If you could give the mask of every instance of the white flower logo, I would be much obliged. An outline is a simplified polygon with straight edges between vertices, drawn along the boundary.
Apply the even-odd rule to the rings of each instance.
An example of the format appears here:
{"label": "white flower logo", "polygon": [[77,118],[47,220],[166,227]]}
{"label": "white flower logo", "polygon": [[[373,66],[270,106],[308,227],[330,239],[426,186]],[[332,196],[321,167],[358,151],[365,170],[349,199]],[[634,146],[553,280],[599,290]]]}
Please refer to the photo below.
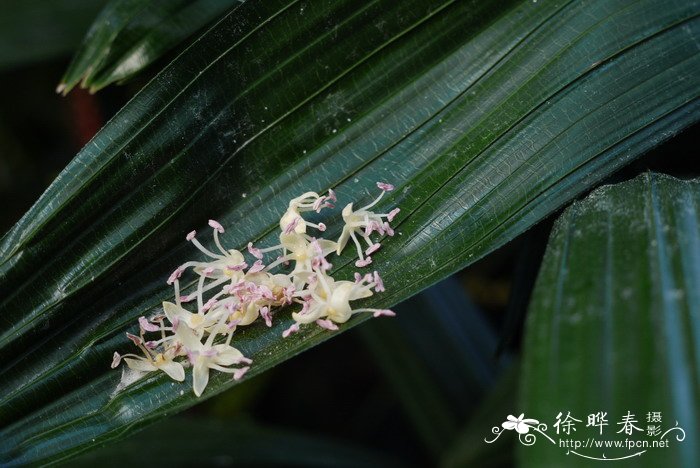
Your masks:
{"label": "white flower logo", "polygon": [[511,430],[515,429],[519,434],[527,434],[531,426],[537,426],[539,423],[539,421],[534,419],[524,419],[524,412],[517,417],[510,415],[507,416],[507,421],[502,423],[502,427],[507,430]]}

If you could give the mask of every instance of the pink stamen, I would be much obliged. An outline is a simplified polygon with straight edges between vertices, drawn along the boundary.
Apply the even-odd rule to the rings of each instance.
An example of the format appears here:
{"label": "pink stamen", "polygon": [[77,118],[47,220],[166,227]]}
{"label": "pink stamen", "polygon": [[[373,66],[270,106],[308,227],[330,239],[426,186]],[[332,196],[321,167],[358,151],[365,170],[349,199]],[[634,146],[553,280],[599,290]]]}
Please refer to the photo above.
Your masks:
{"label": "pink stamen", "polygon": [[202,310],[203,312],[207,311],[219,301],[213,298],[211,299],[210,299],[203,305]]}
{"label": "pink stamen", "polygon": [[272,327],[272,319],[270,313],[269,307],[265,306],[265,307],[261,308],[260,311],[261,316],[263,317],[265,322],[268,327]]}
{"label": "pink stamen", "polygon": [[210,219],[208,222],[209,226],[211,227],[220,233],[224,233],[224,229],[222,225],[218,222],[214,220]]}
{"label": "pink stamen", "polygon": [[378,182],[376,183],[377,187],[386,192],[394,190],[395,187],[393,185],[386,183],[380,182]]}
{"label": "pink stamen", "polygon": [[248,265],[246,262],[245,262],[235,265],[228,265],[226,268],[227,270],[232,271],[241,271],[249,266]]}
{"label": "pink stamen", "polygon": [[380,292],[384,292],[385,290],[383,282],[377,271],[374,271],[373,275],[373,279],[375,283],[375,291]]}
{"label": "pink stamen", "polygon": [[372,221],[365,227],[364,236],[367,237],[374,231],[376,231],[383,235],[384,231],[381,224],[375,221]]}
{"label": "pink stamen", "polygon": [[367,256],[364,260],[358,260],[355,262],[355,266],[358,267],[364,267],[372,263],[372,261],[371,257]]}
{"label": "pink stamen", "polygon": [[[378,222],[374,221],[372,223],[373,225],[373,229],[380,233],[382,235],[384,235],[385,231],[385,226],[384,226]],[[384,224],[388,226],[387,222],[386,224],[385,222]]]}
{"label": "pink stamen", "polygon": [[216,270],[212,267],[208,267],[203,270],[203,274],[206,276],[210,275]]}
{"label": "pink stamen", "polygon": [[179,326],[180,321],[179,317],[176,316],[171,323],[172,323],[172,327],[173,331],[176,331]]}
{"label": "pink stamen", "polygon": [[146,318],[142,316],[143,317],[139,317],[138,321],[142,330],[146,331],[151,332],[159,331],[159,327],[155,325],[148,322]]}
{"label": "pink stamen", "polygon": [[328,192],[327,198],[334,202],[337,202],[336,194],[333,189],[329,189]]}
{"label": "pink stamen", "polygon": [[393,221],[394,217],[400,212],[400,208],[395,208],[389,212],[387,216],[387,218],[389,222]]}
{"label": "pink stamen", "polygon": [[331,268],[332,268],[332,264],[331,264],[322,256],[318,256],[313,258],[312,263],[312,268],[315,269],[319,269],[325,272]]}
{"label": "pink stamen", "polygon": [[[291,234],[296,228],[301,218],[297,217],[286,226],[285,229],[284,233],[287,234]],[[263,257],[259,257],[257,258],[261,258]]]}
{"label": "pink stamen", "polygon": [[271,300],[275,298],[272,292],[268,287],[264,285],[260,285],[257,290],[258,293],[262,298]]}
{"label": "pink stamen", "polygon": [[186,295],[184,296],[180,296],[180,301],[183,302],[188,303],[186,302],[191,302],[197,296],[192,296]]}
{"label": "pink stamen", "polygon": [[298,313],[301,315],[305,315],[309,313],[310,309],[310,305],[311,301],[310,299],[306,299],[303,303],[301,311]]}
{"label": "pink stamen", "polygon": [[358,282],[362,281],[362,275],[360,273],[356,272],[355,271],[354,276],[355,283],[360,283]]}
{"label": "pink stamen", "polygon": [[260,260],[264,257],[260,249],[254,247],[252,243],[253,242],[249,242],[247,248],[250,254],[252,255],[256,258]]}
{"label": "pink stamen", "polygon": [[154,349],[158,346],[158,342],[156,341],[149,341],[145,343],[145,346],[149,349]]}
{"label": "pink stamen", "polygon": [[312,205],[312,209],[319,213],[322,208],[322,206],[321,206],[324,202],[325,201],[325,197],[323,196],[321,196],[317,199],[316,199]]}
{"label": "pink stamen", "polygon": [[184,271],[181,267],[178,267],[170,276],[167,281],[168,286],[173,284],[175,280],[179,279]]}
{"label": "pink stamen", "polygon": [[316,319],[316,324],[320,327],[329,330],[334,331],[338,330],[338,326],[330,320],[328,320],[318,319],[317,321]]}
{"label": "pink stamen", "polygon": [[382,310],[378,310],[374,312],[373,317],[377,317],[384,316],[392,317],[396,316],[395,312],[392,311],[388,309],[384,309]]}
{"label": "pink stamen", "polygon": [[227,324],[227,328],[230,330],[235,328],[241,321],[242,320],[238,319],[232,321]]}
{"label": "pink stamen", "polygon": [[251,367],[244,367],[242,368],[237,369],[233,372],[233,376],[234,380],[239,380],[247,373],[250,368]]}
{"label": "pink stamen", "polygon": [[196,233],[196,231],[194,230],[187,234],[186,239],[187,241],[191,241],[195,237]]}
{"label": "pink stamen", "polygon": [[389,236],[394,236],[394,231],[389,224],[390,223],[385,222],[383,226],[384,229]]}
{"label": "pink stamen", "polygon": [[118,352],[115,352],[113,356],[113,360],[111,364],[111,368],[115,368],[120,364],[121,358],[121,357]]}
{"label": "pink stamen", "polygon": [[365,250],[365,255],[370,255],[379,250],[381,246],[380,243],[376,243],[369,247],[368,247],[366,251]]}
{"label": "pink stamen", "polygon": [[299,324],[297,323],[295,323],[287,329],[282,333],[283,338],[286,338],[293,333],[295,333],[299,331]]}
{"label": "pink stamen", "polygon": [[325,232],[327,227],[326,226],[324,223],[318,223],[318,230],[322,232]]}
{"label": "pink stamen", "polygon": [[141,338],[132,334],[127,332],[126,334],[127,338],[133,342],[134,344],[138,346],[142,344],[143,342]]}
{"label": "pink stamen", "polygon": [[254,273],[262,271],[265,267],[262,262],[261,260],[257,260],[254,264],[248,271],[248,273]]}

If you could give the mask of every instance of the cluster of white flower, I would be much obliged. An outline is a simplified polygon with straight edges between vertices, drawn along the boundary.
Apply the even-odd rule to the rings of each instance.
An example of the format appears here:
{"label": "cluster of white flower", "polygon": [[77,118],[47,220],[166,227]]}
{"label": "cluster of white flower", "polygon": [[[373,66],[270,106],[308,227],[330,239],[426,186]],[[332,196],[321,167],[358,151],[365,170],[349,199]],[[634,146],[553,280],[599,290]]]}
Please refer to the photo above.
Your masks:
{"label": "cluster of white flower", "polygon": [[[174,287],[175,303],[163,302],[163,313],[149,319],[139,317],[140,336],[127,333],[127,337],[142,351],[144,355],[114,353],[112,368],[117,367],[123,358],[129,368],[143,372],[161,370],[177,381],[185,380],[185,366],[192,366],[194,393],[199,397],[207,386],[210,369],[232,374],[237,381],[246,373],[252,361],[231,345],[232,338],[237,327],[251,324],[260,316],[270,328],[275,310],[290,304],[300,304],[302,309],[293,313],[294,324],[282,333],[284,338],[299,330],[300,325],[313,323],[325,329],[336,330],[355,313],[371,313],[375,316],[393,316],[394,312],[384,309],[352,308],[350,302],[385,290],[378,271],[364,274],[354,273],[354,281],[336,280],[328,273],[332,266],[325,258],[333,252],[340,254],[350,238],[354,241],[359,257],[355,264],[359,269],[372,263],[371,255],[381,247],[369,237],[374,233],[393,236],[394,232],[389,224],[400,210],[396,208],[384,215],[370,211],[393,186],[385,183],[376,183],[382,192],[372,203],[355,211],[351,202],[342,211],[344,228],[337,242],[311,236],[306,232],[309,227],[323,233],[327,227],[322,223],[314,224],[304,219],[301,213],[332,207],[337,197],[331,189],[326,196],[308,192],[290,201],[287,210],[280,219],[280,244],[261,249],[248,244],[247,253],[255,259],[250,266],[241,251],[223,248],[219,237],[224,231],[223,225],[213,220],[209,221],[218,253],[205,248],[195,237],[195,230],[185,237],[212,260],[205,262],[190,261],[177,268],[166,281]],[[198,276],[197,291],[182,297],[179,278],[189,269]],[[271,269],[294,262],[289,273],[272,273]],[[264,261],[265,254],[281,251],[281,255],[266,265]],[[196,312],[188,311],[184,305],[196,301]],[[359,238],[363,238],[367,245],[365,250]],[[158,338],[146,339],[147,334]]]}

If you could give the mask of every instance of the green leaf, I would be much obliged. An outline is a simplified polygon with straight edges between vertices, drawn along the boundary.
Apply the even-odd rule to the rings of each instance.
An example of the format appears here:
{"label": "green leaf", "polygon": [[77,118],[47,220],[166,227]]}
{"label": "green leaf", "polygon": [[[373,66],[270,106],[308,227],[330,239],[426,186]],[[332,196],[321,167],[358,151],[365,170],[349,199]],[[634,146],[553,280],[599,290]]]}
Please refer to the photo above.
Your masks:
{"label": "green leaf", "polygon": [[437,457],[451,444],[457,430],[474,408],[474,404],[492,387],[502,366],[495,356],[497,338],[494,331],[478,309],[469,299],[456,279],[448,278],[413,297],[396,307],[397,319],[377,321],[366,325],[360,331],[403,406],[413,425],[428,449]]}
{"label": "green leaf", "polygon": [[382,454],[323,436],[313,435],[266,427],[248,422],[234,422],[209,418],[192,418],[176,417],[164,423],[154,425],[135,436],[121,442],[95,451],[71,461],[70,466],[79,467],[165,466],[172,467],[215,466],[276,467],[360,467],[399,466],[397,462]]}
{"label": "green leaf", "polygon": [[105,1],[99,0],[86,1],[82,0],[3,0],[0,18],[0,70],[3,70],[68,54],[80,41],[83,32],[95,17]]}
{"label": "green leaf", "polygon": [[494,436],[490,429],[495,424],[500,423],[503,415],[514,414],[519,414],[518,409],[518,380],[520,365],[516,363],[506,369],[493,389],[479,405],[477,409],[464,426],[455,434],[453,443],[442,455],[441,466],[445,468],[457,468],[477,466],[486,468],[509,467],[515,466],[515,442],[512,438],[500,437],[493,443],[486,443],[485,439],[491,440]]}
{"label": "green leaf", "polygon": [[89,30],[58,87],[59,92],[67,93],[80,82],[82,87],[94,92],[112,83],[123,81],[137,74],[211,22],[231,7],[237,6],[245,0],[111,0],[102,11]]}
{"label": "green leaf", "polygon": [[[550,435],[554,434],[553,422],[560,411],[580,419],[575,436],[560,437],[586,441],[588,437],[604,440],[658,440],[635,430],[633,435],[617,432],[624,427],[619,424],[628,411],[636,416],[637,426],[646,431],[648,412],[661,412],[663,432],[677,423],[685,430],[685,441],[676,441],[679,431],[668,433],[669,448],[651,448],[634,460],[635,466],[671,466],[696,467],[700,462],[700,435],[698,426],[700,393],[700,297],[697,286],[700,279],[700,180],[685,181],[653,173],[647,173],[627,182],[601,188],[566,210],[554,228],[532,300],[527,331],[521,401],[526,416],[550,424]],[[571,455],[542,438],[531,447],[523,447],[520,454],[525,466],[590,466],[591,461]],[[643,449],[581,448],[577,451],[583,455],[610,458],[630,455]],[[587,414],[606,411],[609,424],[600,436],[598,427],[587,427]]]}
{"label": "green leaf", "polygon": [[[172,292],[163,282],[175,266],[198,255],[183,236],[215,217],[227,227],[224,243],[241,249],[251,240],[263,246],[275,243],[279,218],[289,199],[306,190],[337,189],[342,203],[372,200],[377,179],[392,182],[398,187],[376,207],[379,211],[400,205],[396,236],[386,241],[373,264],[385,278],[387,292],[368,299],[362,306],[389,307],[497,248],[640,154],[699,119],[698,2],[539,2],[375,1],[291,2],[247,1],[205,33],[137,95],[73,160],[33,207],[0,242],[0,374],[4,391],[0,401],[0,462],[20,464],[62,460],[99,443],[120,438],[147,423],[197,403],[187,383],[178,385],[156,374],[114,394],[120,376],[109,368],[112,351],[129,349],[122,333],[134,329],[135,317],[155,313]],[[255,375],[334,335],[312,328],[283,341],[279,335],[292,321],[284,312],[271,329],[253,325],[238,335],[236,345],[255,361],[249,375]],[[353,260],[350,253],[333,261],[338,278],[352,278]],[[204,399],[230,387],[235,383],[221,373],[211,380]],[[338,209],[326,222],[330,239],[339,233]],[[356,317],[341,329],[346,330],[366,317]]]}

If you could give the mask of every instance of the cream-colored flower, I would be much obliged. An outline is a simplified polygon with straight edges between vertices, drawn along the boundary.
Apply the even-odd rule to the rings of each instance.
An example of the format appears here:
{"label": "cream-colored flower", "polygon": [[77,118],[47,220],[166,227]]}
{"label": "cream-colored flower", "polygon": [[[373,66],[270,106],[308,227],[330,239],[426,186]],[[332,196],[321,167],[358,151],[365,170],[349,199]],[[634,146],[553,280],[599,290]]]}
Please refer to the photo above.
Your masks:
{"label": "cream-colored flower", "polygon": [[[371,203],[363,207],[356,210],[353,207],[353,203],[349,203],[342,211],[342,216],[345,223],[343,230],[337,244],[336,254],[340,254],[350,238],[355,244],[359,258],[355,264],[358,267],[364,267],[372,263],[371,254],[377,251],[380,247],[380,243],[371,241],[370,235],[376,230],[380,235],[386,235],[393,236],[394,232],[389,224],[399,212],[399,208],[395,208],[388,213],[380,214],[375,213],[369,210],[381,200],[385,192],[392,191],[395,186],[378,181],[377,186],[382,190],[379,196]],[[356,236],[363,238],[368,245],[364,253],[360,242]]]}
{"label": "cream-colored flower", "polygon": [[249,367],[235,368],[228,367],[239,364],[252,364],[251,360],[247,358],[237,349],[227,344],[212,344],[217,332],[212,332],[204,344],[189,328],[181,327],[176,332],[177,340],[182,343],[193,369],[193,390],[196,396],[200,397],[208,383],[210,369],[232,374],[237,381],[246,373]]}
{"label": "cream-colored flower", "polygon": [[336,201],[335,193],[330,189],[327,196],[322,196],[315,192],[307,192],[291,200],[286,211],[280,219],[280,228],[284,234],[289,234],[293,233],[302,234],[306,233],[307,227],[313,227],[321,231],[325,231],[326,227],[323,223],[316,224],[306,221],[301,215],[302,212],[314,211],[319,212],[325,207],[334,208],[330,201]]}
{"label": "cream-colored flower", "polygon": [[[376,316],[383,315],[395,315],[392,311],[384,309],[353,308],[349,302],[369,297],[373,295],[372,289],[384,290],[379,276],[375,271],[376,279],[371,275],[367,275],[354,282],[348,281],[336,281],[331,277],[317,271],[316,280],[310,285],[308,290],[299,293],[299,295],[311,298],[310,304],[301,311],[292,314],[293,319],[298,323],[302,324],[316,322],[321,319],[326,319],[336,323],[346,323],[354,313],[371,312]],[[325,328],[329,328],[327,322],[318,324]]]}

